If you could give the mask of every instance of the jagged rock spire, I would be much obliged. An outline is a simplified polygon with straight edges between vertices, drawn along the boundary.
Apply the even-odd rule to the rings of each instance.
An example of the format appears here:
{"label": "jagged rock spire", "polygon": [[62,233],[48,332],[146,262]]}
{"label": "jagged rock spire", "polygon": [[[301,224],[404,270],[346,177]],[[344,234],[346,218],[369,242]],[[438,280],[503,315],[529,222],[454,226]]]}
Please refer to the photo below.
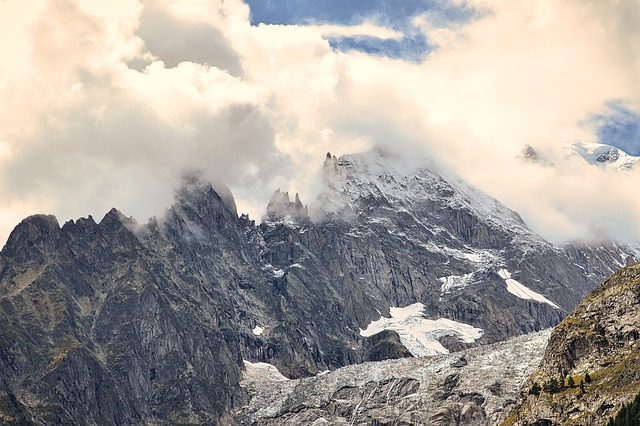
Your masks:
{"label": "jagged rock spire", "polygon": [[309,220],[308,207],[303,205],[297,192],[293,203],[290,199],[288,192],[283,192],[278,188],[272,196],[267,206],[265,220],[273,221],[287,217],[289,217],[296,221],[304,221]]}

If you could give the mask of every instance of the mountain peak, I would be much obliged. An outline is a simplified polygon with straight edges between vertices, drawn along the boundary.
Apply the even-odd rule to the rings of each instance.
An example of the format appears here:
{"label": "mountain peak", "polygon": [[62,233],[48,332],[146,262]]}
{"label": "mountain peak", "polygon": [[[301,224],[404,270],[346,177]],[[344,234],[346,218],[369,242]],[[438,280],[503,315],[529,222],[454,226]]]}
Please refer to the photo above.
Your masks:
{"label": "mountain peak", "polygon": [[529,162],[538,163],[540,159],[538,152],[531,146],[527,144],[523,148],[517,158],[521,159],[524,161]]}
{"label": "mountain peak", "polygon": [[537,164],[545,166],[550,166],[554,165],[545,158],[535,149],[527,143],[516,157],[516,158],[524,162],[529,163]]}
{"label": "mountain peak", "polygon": [[308,221],[309,219],[308,208],[302,204],[298,192],[295,196],[293,203],[290,199],[288,192],[283,192],[278,188],[272,196],[267,206],[264,220],[274,221],[288,217],[296,221]]}
{"label": "mountain peak", "polygon": [[621,171],[633,169],[640,160],[640,157],[630,155],[621,149],[607,144],[577,142],[566,147],[570,155],[577,155],[581,157],[590,164],[599,167]]}
{"label": "mountain peak", "polygon": [[180,186],[175,193],[176,204],[197,206],[203,203],[209,203],[213,200],[219,200],[237,216],[237,209],[235,200],[229,188],[224,184],[217,182],[212,182],[205,180],[201,172],[192,172],[184,173]]}
{"label": "mountain peak", "polygon": [[25,260],[32,257],[36,251],[44,251],[59,232],[60,228],[57,218],[53,215],[38,214],[27,217],[19,223],[11,233],[2,251],[3,255],[11,253],[19,258]]}

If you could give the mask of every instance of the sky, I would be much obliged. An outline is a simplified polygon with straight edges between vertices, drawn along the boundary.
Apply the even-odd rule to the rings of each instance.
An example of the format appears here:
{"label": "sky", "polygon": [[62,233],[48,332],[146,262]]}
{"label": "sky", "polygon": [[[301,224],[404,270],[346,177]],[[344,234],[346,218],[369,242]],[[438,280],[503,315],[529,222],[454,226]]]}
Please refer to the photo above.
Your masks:
{"label": "sky", "polygon": [[[359,152],[377,145],[427,156],[520,213],[533,229],[553,242],[615,238],[626,241],[640,241],[640,197],[636,196],[640,170],[618,173],[592,166],[567,153],[566,145],[577,142],[606,142],[636,155],[640,154],[640,11],[637,0],[533,0],[519,3],[507,0],[366,0],[313,2],[301,0],[113,0],[107,3],[88,0],[0,0],[0,156],[0,243],[27,214],[54,213],[61,222],[91,215],[98,221],[113,206],[143,222],[168,207],[182,174],[199,169],[207,179],[224,183],[232,189],[239,209],[259,221],[275,188],[300,193],[303,203],[311,203],[318,191],[319,174],[326,151],[338,155]],[[515,158],[525,145],[531,145],[555,166],[524,164]]]}

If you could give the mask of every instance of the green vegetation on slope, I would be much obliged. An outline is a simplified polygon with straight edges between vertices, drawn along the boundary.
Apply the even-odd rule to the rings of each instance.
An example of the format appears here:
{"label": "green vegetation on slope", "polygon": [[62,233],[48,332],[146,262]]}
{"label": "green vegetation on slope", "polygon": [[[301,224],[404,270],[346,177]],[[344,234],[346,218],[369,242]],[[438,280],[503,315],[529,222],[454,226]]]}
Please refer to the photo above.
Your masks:
{"label": "green vegetation on slope", "polygon": [[640,425],[640,392],[635,398],[633,402],[623,405],[622,407],[615,417],[609,419],[608,426],[635,426]]}

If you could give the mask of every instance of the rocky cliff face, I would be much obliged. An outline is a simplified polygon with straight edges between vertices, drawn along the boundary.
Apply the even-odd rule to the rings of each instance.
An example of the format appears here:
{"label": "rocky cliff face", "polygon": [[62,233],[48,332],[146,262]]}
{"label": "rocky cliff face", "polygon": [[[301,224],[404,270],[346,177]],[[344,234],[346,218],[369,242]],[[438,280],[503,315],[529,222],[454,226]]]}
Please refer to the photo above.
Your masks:
{"label": "rocky cliff face", "polygon": [[12,233],[0,256],[0,367],[2,398],[17,415],[5,415],[5,423],[64,424],[135,424],[154,419],[158,422],[218,423],[231,406],[241,403],[245,397],[238,385],[242,363],[242,347],[251,348],[251,322],[246,320],[246,312],[264,310],[247,291],[268,293],[268,282],[263,279],[254,253],[246,241],[236,215],[210,187],[194,187],[192,183],[181,189],[175,205],[161,218],[142,228],[114,209],[98,224],[91,217],[59,226],[52,216],[35,216],[25,219]]}
{"label": "rocky cliff face", "polygon": [[[545,241],[529,229],[518,215],[494,199],[439,171],[434,165],[408,164],[388,153],[375,150],[365,154],[336,158],[328,155],[324,164],[325,189],[310,207],[312,222],[297,221],[291,216],[273,217],[260,226],[265,243],[264,260],[282,273],[277,286],[289,302],[288,307],[319,321],[339,321],[326,326],[348,331],[364,330],[371,322],[390,315],[390,307],[404,307],[417,302],[423,303],[426,318],[444,318],[483,329],[482,343],[491,343],[512,336],[554,326],[601,280],[623,264],[630,253],[614,245],[606,247],[557,247]],[[454,338],[440,339],[451,349],[459,349],[467,345],[451,333]],[[350,357],[350,343],[341,350],[343,359]],[[355,340],[353,335],[338,340]]]}
{"label": "rocky cliff face", "polygon": [[[239,384],[244,361],[271,363],[289,378],[306,377],[368,359],[444,352],[503,339],[556,324],[601,279],[630,255],[618,246],[569,248],[555,247],[531,232],[517,215],[496,201],[429,166],[404,165],[391,155],[376,150],[367,154],[325,159],[325,189],[308,211],[297,196],[293,203],[285,192],[278,194],[259,227],[245,215],[238,218],[233,198],[227,190],[215,189],[192,176],[186,179],[171,208],[142,226],[113,209],[98,224],[90,217],[60,225],[53,216],[31,216],[16,227],[0,254],[0,418],[7,424],[104,424],[187,423],[224,424],[231,421],[233,411],[247,402],[247,394]],[[366,331],[393,329],[382,338],[365,337]]]}
{"label": "rocky cliff face", "polygon": [[[635,264],[621,269],[591,292],[568,317],[559,324],[553,332],[539,368],[530,378],[523,389],[524,397],[506,424],[521,425],[603,425],[620,409],[621,405],[632,401],[640,388],[640,264]],[[528,394],[535,382],[543,388],[539,395]],[[553,381],[557,382],[555,388],[549,385]]]}

